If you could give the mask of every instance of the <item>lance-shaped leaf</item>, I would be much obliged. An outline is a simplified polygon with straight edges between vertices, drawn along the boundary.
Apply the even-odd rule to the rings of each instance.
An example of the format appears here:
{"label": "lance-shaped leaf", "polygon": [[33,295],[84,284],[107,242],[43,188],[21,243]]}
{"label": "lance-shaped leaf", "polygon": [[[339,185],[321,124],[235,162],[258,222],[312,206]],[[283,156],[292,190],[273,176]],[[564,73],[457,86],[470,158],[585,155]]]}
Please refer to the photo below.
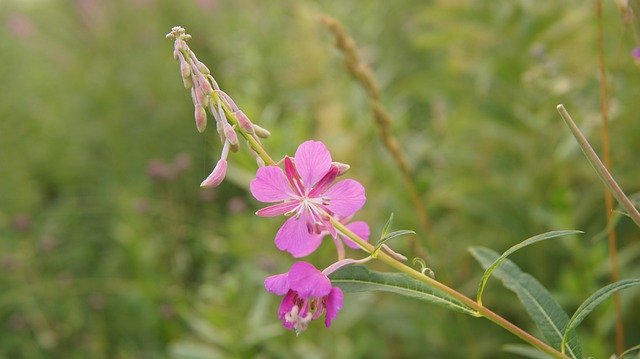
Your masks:
{"label": "lance-shaped leaf", "polygon": [[531,237],[513,246],[506,251],[487,268],[482,277],[477,292],[477,300],[480,305],[482,302],[482,295],[487,282],[493,272],[502,262],[505,259],[511,254],[522,248],[535,243],[545,240],[571,234],[584,233],[576,230],[563,230],[561,231],[553,231]]}
{"label": "lance-shaped leaf", "polygon": [[591,311],[615,292],[624,289],[640,284],[640,279],[626,279],[608,285],[598,290],[583,302],[576,311],[569,321],[565,329],[565,333],[563,337],[562,346],[563,350],[567,339],[567,333],[569,333],[577,327]]}
{"label": "lance-shaped leaf", "polygon": [[340,269],[333,273],[329,276],[333,284],[339,287],[345,292],[381,291],[394,293],[404,296],[429,302],[456,311],[474,316],[477,316],[475,311],[461,302],[445,293],[402,273],[388,273],[372,271],[364,266],[348,266]]}
{"label": "lance-shaped leaf", "polygon": [[[565,327],[569,321],[569,317],[563,310],[558,303],[542,285],[537,280],[527,273],[522,272],[520,268],[508,259],[504,259],[502,265],[493,271],[493,275],[502,281],[504,286],[515,293],[529,315],[540,330],[548,343],[555,348],[560,350]],[[470,247],[470,252],[485,270],[500,257],[498,253],[490,249],[482,247]],[[567,354],[574,359],[582,358],[581,349],[574,331],[570,331],[568,338]]]}

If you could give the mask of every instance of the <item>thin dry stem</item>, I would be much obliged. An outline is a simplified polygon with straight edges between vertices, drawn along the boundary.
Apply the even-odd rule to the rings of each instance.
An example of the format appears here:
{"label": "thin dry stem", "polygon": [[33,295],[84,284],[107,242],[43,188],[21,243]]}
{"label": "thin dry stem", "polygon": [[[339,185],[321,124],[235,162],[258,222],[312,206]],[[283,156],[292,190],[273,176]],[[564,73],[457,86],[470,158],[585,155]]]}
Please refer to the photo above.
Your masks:
{"label": "thin dry stem", "polygon": [[[603,151],[603,160],[605,167],[611,168],[610,144],[609,135],[608,94],[608,89],[604,55],[603,36],[602,0],[596,0],[597,33],[598,53],[598,65],[600,85],[599,97],[600,99],[600,108],[602,124],[601,133],[601,143]],[[606,189],[604,195],[607,224],[609,255],[611,267],[611,282],[614,283],[618,281],[620,277],[617,250],[617,240],[615,226],[610,225],[613,219],[614,204],[612,194]],[[620,293],[616,292],[613,296],[615,316],[615,333],[616,351],[619,356],[624,350],[624,330],[620,297]]]}
{"label": "thin dry stem", "polygon": [[[416,210],[421,231],[426,235],[433,250],[437,243],[433,234],[431,223],[424,205],[421,199],[421,195],[413,178],[413,170],[405,153],[400,146],[398,141],[392,133],[391,127],[394,119],[384,108],[380,102],[380,87],[368,65],[359,56],[355,42],[348,34],[342,25],[335,19],[325,15],[321,17],[321,22],[334,34],[337,48],[343,53],[345,66],[351,75],[355,77],[359,83],[367,93],[370,99],[370,104],[379,133],[380,137],[401,171],[403,178]],[[425,258],[426,254],[415,237],[407,237],[413,254]]]}

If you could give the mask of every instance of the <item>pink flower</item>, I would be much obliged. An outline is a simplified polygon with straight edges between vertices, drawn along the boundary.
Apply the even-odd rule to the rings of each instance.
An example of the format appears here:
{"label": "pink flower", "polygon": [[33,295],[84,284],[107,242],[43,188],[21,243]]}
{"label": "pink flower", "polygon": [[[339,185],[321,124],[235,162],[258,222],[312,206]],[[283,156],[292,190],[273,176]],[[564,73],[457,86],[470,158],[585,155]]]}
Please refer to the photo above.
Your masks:
{"label": "pink flower", "polygon": [[[368,241],[370,233],[370,229],[367,223],[363,221],[357,221],[349,223],[351,216],[346,218],[338,218],[341,223],[345,225],[348,229],[366,241]],[[353,249],[360,249],[360,246],[358,245],[341,232],[338,232],[337,236],[332,238],[336,246],[338,254],[338,259],[345,259],[345,251],[344,246],[345,244],[349,247]],[[325,236],[330,234],[328,230],[324,230],[318,235],[322,238]]]}
{"label": "pink flower", "polygon": [[254,197],[261,202],[281,202],[264,208],[255,213],[260,216],[269,217],[283,214],[292,216],[281,227],[275,237],[276,246],[281,250],[286,250],[295,257],[303,257],[313,252],[320,244],[322,238],[321,234],[325,229],[336,239],[337,233],[327,215],[343,218],[351,216],[364,205],[366,200],[364,187],[357,181],[349,179],[334,182],[341,171],[338,165],[333,165],[330,153],[322,142],[314,141],[306,141],[299,146],[293,159],[287,156],[284,160],[285,171],[276,166],[259,167],[255,178],[251,183],[250,188]]}
{"label": "pink flower", "polygon": [[278,315],[284,327],[290,330],[295,330],[298,334],[306,329],[310,321],[318,318],[325,312],[325,327],[330,327],[331,323],[341,309],[343,301],[343,294],[340,288],[332,286],[328,277],[312,265],[306,262],[295,262],[288,272],[267,277],[264,282],[265,288],[270,292],[284,297],[279,308]]}

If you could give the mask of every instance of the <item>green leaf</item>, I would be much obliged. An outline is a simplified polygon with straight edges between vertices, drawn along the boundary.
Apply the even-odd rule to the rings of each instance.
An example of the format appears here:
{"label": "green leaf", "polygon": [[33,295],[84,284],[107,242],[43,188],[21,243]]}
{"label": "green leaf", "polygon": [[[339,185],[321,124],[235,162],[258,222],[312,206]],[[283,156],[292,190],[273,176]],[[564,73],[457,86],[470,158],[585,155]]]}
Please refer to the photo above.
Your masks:
{"label": "green leaf", "polygon": [[381,239],[385,237],[389,230],[393,222],[394,217],[394,213],[392,212],[388,220],[383,227],[381,233]]}
{"label": "green leaf", "polygon": [[566,341],[567,333],[575,329],[591,311],[610,296],[617,291],[631,287],[640,284],[640,279],[626,279],[608,285],[600,289],[593,294],[582,303],[570,319],[565,329],[565,333],[563,337],[562,346],[564,347]]}
{"label": "green leaf", "polygon": [[[502,265],[493,271],[493,275],[502,281],[504,286],[515,293],[529,315],[540,330],[548,343],[560,351],[563,337],[563,331],[569,320],[568,316],[545,288],[537,280],[527,273],[522,272],[520,268],[508,259],[504,259]],[[498,253],[490,249],[482,247],[470,247],[470,252],[485,270],[500,257]],[[581,349],[574,331],[570,331],[568,339],[567,354],[576,359],[582,358]]]}
{"label": "green leaf", "polygon": [[417,233],[411,230],[400,230],[389,233],[383,237],[377,242],[375,247],[378,248],[383,244],[388,241],[394,238],[400,237],[400,236],[412,234],[416,234]]}
{"label": "green leaf", "polygon": [[475,311],[461,302],[445,293],[402,273],[388,273],[373,271],[364,266],[347,266],[341,268],[329,276],[333,284],[339,287],[346,292],[378,291],[395,293],[404,296],[429,302],[456,311],[474,316],[478,316]]}
{"label": "green leaf", "polygon": [[477,299],[478,303],[482,304],[482,295],[487,282],[490,277],[492,272],[499,266],[506,257],[520,249],[532,244],[545,240],[562,236],[571,234],[584,233],[576,230],[563,230],[561,231],[552,231],[529,238],[513,246],[506,251],[488,267],[484,273],[479,285],[477,293]]}

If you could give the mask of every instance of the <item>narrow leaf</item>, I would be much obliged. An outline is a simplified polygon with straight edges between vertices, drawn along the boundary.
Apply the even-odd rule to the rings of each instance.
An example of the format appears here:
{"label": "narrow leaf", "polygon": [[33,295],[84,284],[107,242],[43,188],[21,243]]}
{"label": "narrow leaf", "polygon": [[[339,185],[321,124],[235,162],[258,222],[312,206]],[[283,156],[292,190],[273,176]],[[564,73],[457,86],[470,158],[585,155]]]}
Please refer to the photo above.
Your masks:
{"label": "narrow leaf", "polygon": [[476,312],[471,308],[454,298],[445,293],[440,291],[402,273],[388,273],[372,271],[364,266],[348,266],[340,269],[333,273],[329,276],[333,284],[339,287],[346,292],[378,291],[389,292],[412,298],[421,300],[445,307],[445,308],[474,316],[476,316]]}
{"label": "narrow leaf", "polygon": [[384,238],[387,234],[393,222],[394,217],[394,213],[392,211],[389,218],[383,227],[381,233],[381,238]]}
{"label": "narrow leaf", "polygon": [[597,155],[587,140],[573,120],[564,106],[561,104],[556,107],[562,118],[573,134],[585,155],[605,185],[623,208],[624,207],[628,214],[640,228],[640,212],[635,207],[633,203],[624,193]]}
{"label": "narrow leaf", "polygon": [[572,234],[583,233],[583,232],[575,230],[564,230],[560,231],[552,231],[529,238],[513,246],[506,251],[488,267],[484,273],[479,285],[477,293],[477,300],[480,305],[482,302],[482,295],[487,282],[490,277],[492,272],[511,254],[524,247],[541,241],[566,235]]}
{"label": "narrow leaf", "polygon": [[[548,343],[560,351],[563,335],[563,330],[570,319],[558,303],[542,285],[529,274],[524,272],[509,259],[504,259],[502,265],[493,271],[493,275],[502,281],[504,286],[515,293],[529,315],[540,330]],[[470,252],[485,270],[500,257],[498,253],[490,249],[482,247],[470,247]],[[582,358],[581,350],[575,332],[571,331],[568,338],[567,354],[571,357],[577,359]]]}
{"label": "narrow leaf", "polygon": [[376,243],[376,248],[380,247],[383,244],[392,239],[402,236],[411,234],[415,234],[417,233],[411,230],[399,230],[387,234]]}
{"label": "narrow leaf", "polygon": [[626,279],[608,285],[600,289],[593,294],[580,305],[569,321],[565,329],[565,333],[563,337],[562,345],[564,346],[566,341],[567,333],[575,329],[591,311],[610,296],[617,291],[631,287],[640,284],[640,279]]}

